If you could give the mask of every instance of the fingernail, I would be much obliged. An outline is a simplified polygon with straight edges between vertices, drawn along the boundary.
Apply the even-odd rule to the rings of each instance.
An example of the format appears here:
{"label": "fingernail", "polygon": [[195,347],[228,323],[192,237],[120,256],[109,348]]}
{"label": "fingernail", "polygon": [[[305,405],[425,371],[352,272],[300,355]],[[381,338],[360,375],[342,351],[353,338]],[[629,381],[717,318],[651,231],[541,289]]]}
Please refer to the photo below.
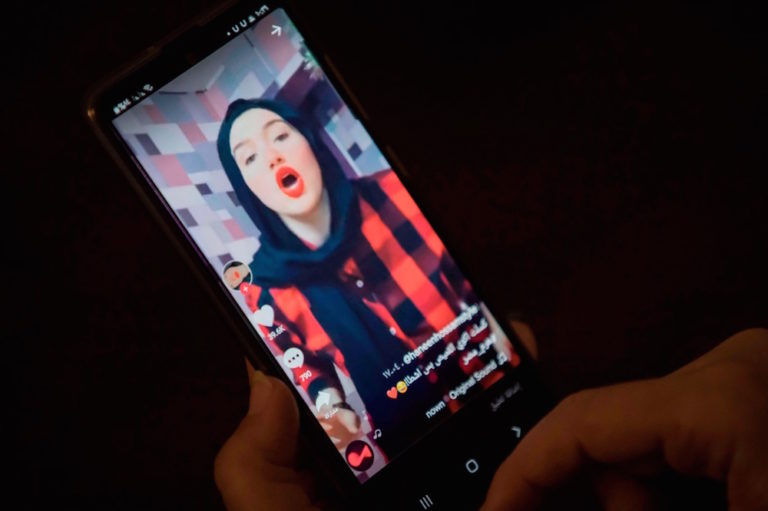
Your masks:
{"label": "fingernail", "polygon": [[250,387],[249,409],[248,415],[258,414],[263,408],[268,399],[272,389],[272,384],[269,378],[266,377],[263,372],[257,370],[249,373]]}

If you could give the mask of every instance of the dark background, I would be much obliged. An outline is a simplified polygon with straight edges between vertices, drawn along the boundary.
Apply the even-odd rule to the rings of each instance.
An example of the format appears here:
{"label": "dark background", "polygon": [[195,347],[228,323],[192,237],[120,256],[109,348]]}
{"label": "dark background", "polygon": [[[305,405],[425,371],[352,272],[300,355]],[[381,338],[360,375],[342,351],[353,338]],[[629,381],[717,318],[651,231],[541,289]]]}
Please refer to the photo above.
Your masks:
{"label": "dark background", "polygon": [[[753,8],[720,2],[604,4],[539,3],[535,6],[429,5],[307,1],[308,18],[320,21],[312,31],[360,99],[384,142],[392,146],[414,176],[415,186],[456,255],[496,303],[528,320],[538,335],[544,376],[559,393],[630,378],[660,375],[695,357],[742,328],[768,324],[766,102],[767,81],[764,18]],[[6,69],[3,134],[7,188],[7,298],[7,332],[8,415],[2,426],[11,447],[4,464],[14,473],[10,483],[31,509],[44,501],[67,507],[110,509],[215,508],[221,505],[212,478],[213,457],[246,409],[247,387],[242,354],[206,296],[90,131],[81,111],[86,90],[113,69],[215,2],[135,0],[129,3],[91,2],[11,7],[14,32],[5,34]]]}

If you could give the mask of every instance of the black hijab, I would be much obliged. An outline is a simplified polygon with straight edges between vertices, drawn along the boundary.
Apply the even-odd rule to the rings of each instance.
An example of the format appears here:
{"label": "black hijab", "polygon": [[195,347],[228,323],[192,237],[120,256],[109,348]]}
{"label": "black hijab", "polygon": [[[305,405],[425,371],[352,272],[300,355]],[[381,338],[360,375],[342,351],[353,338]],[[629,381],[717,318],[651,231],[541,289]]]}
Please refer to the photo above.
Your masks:
{"label": "black hijab", "polygon": [[[391,334],[388,327],[362,300],[360,294],[342,284],[338,278],[339,270],[360,243],[369,243],[361,233],[361,215],[359,198],[364,189],[347,178],[336,160],[307,121],[286,105],[275,101],[258,99],[248,100],[238,99],[229,106],[218,136],[218,151],[225,171],[241,204],[261,232],[260,245],[250,265],[254,283],[264,289],[296,286],[308,300],[312,313],[344,357],[350,375],[377,427],[395,424],[394,401],[386,396],[387,383],[382,373],[402,358],[407,349],[402,342]],[[307,139],[320,165],[324,186],[329,195],[331,214],[331,231],[328,239],[314,250],[306,246],[283,222],[278,215],[263,204],[246,185],[230,150],[230,134],[233,122],[246,111],[255,108],[271,110],[279,115]],[[312,400],[321,388],[310,388]],[[401,419],[405,408],[402,404],[397,409]],[[411,402],[415,404],[418,395],[411,395]],[[381,277],[367,275],[377,282]]]}

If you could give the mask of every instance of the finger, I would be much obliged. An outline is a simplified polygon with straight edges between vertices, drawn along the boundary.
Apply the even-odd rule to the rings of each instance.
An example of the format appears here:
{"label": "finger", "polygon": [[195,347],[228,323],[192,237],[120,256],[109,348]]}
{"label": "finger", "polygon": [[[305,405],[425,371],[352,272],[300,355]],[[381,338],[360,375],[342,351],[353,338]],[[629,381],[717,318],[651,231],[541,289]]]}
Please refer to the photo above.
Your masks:
{"label": "finger", "polygon": [[595,489],[601,503],[601,507],[606,511],[642,511],[659,509],[649,489],[636,479],[616,471],[602,471],[594,477]]}
{"label": "finger", "polygon": [[497,471],[482,510],[513,510],[534,509],[546,491],[561,484],[570,478],[585,464],[595,462],[608,464],[623,463],[648,456],[661,448],[663,439],[674,432],[674,422],[667,406],[668,391],[659,380],[647,380],[580,392],[563,401],[535,427],[530,431]]}
{"label": "finger", "polygon": [[248,413],[238,428],[237,433],[243,434],[243,440],[251,442],[255,449],[269,461],[276,464],[289,466],[293,464],[297,445],[299,422],[299,417],[297,405],[291,393],[283,382],[253,369],[250,363],[246,361],[249,376],[250,392]]}
{"label": "finger", "polygon": [[528,324],[517,320],[510,320],[510,324],[515,333],[525,348],[534,360],[538,360],[538,349],[536,340],[532,330]]}
{"label": "finger", "polygon": [[[746,362],[751,366],[768,366],[768,330],[763,328],[752,328],[736,333],[708,352],[677,370],[674,374],[689,373],[728,360],[735,362]],[[762,358],[762,363],[755,363]]]}
{"label": "finger", "polygon": [[216,483],[223,494],[240,492],[227,490],[253,484],[254,478],[267,477],[274,479],[291,480],[293,472],[292,467],[296,453],[299,423],[297,406],[289,390],[279,379],[268,377],[259,371],[255,371],[248,365],[250,396],[248,413],[217,455],[214,468]]}

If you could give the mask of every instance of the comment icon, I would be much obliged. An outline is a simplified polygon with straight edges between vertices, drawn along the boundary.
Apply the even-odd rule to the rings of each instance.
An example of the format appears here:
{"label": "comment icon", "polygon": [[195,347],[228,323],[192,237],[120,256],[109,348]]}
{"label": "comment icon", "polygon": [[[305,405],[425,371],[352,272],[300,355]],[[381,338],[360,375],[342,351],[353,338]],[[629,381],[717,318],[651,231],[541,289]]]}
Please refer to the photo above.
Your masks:
{"label": "comment icon", "polygon": [[285,351],[283,357],[283,361],[284,365],[290,369],[294,369],[302,367],[304,362],[304,354],[300,349],[296,348],[290,348]]}

